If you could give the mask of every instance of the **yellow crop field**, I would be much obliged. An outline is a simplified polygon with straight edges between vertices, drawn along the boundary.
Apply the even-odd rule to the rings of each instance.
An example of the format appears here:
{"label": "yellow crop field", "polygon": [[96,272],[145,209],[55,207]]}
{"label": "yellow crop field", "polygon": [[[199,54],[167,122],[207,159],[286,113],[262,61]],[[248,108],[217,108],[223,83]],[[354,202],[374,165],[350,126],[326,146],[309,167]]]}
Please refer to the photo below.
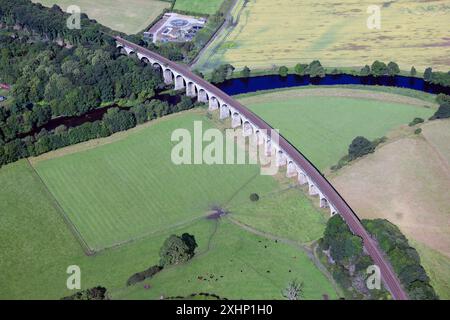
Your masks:
{"label": "yellow crop field", "polygon": [[[247,65],[251,68],[269,68],[274,65],[283,65],[292,66],[299,62],[309,62],[314,59],[319,59],[324,66],[339,67],[363,66],[371,63],[375,60],[396,61],[402,69],[409,70],[413,64],[419,72],[430,65],[435,70],[446,71],[450,70],[450,1],[438,1],[406,0],[379,2],[368,0],[319,0],[315,1],[295,0],[242,0],[240,4],[241,8],[233,13],[233,26],[226,29],[224,34],[216,38],[200,59],[196,67],[205,71],[221,63],[228,62],[239,68]],[[372,13],[368,13],[368,7],[378,3],[380,10],[380,29],[368,29],[367,22]]]}
{"label": "yellow crop field", "polygon": [[165,8],[170,8],[171,3],[157,0],[128,0],[126,1],[120,0],[35,0],[31,1],[42,4],[49,7],[55,4],[59,5],[65,11],[69,5],[78,5],[82,12],[86,13],[91,19],[95,19],[100,23],[114,30],[120,31],[129,34],[133,34],[142,30],[148,26]]}

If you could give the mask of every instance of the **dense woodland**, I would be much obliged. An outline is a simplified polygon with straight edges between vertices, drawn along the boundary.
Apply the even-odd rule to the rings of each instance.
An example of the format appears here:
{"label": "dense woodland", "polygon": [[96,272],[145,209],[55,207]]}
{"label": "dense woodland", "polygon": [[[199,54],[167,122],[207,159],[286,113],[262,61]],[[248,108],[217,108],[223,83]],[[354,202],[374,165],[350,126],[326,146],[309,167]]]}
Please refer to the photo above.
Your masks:
{"label": "dense woodland", "polygon": [[[111,37],[104,33],[107,29],[84,17],[82,30],[70,30],[65,26],[67,15],[56,6],[49,9],[25,0],[0,1],[0,22],[2,26],[0,33],[0,82],[12,85],[7,106],[0,107],[0,165],[15,161],[21,158],[36,155],[65,146],[94,138],[103,137],[166,114],[193,107],[192,100],[184,97],[179,104],[173,106],[155,99],[155,94],[164,87],[160,72],[134,59],[121,55]],[[113,104],[133,106],[128,111],[115,108],[108,110],[102,121],[87,123],[75,128],[59,127],[51,133],[43,130],[34,135],[25,136],[27,133],[43,126],[52,119],[62,116],[82,115],[93,109]]]}

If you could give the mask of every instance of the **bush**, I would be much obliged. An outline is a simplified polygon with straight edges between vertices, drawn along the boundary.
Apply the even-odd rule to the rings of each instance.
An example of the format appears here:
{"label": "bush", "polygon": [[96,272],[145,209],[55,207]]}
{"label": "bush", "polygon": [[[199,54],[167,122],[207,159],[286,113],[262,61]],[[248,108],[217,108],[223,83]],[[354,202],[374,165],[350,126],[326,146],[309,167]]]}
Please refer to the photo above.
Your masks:
{"label": "bush", "polygon": [[424,122],[424,119],[416,117],[417,118],[412,119],[414,120],[410,122],[409,125],[409,126],[413,126]]}
{"label": "bush", "polygon": [[70,296],[68,296],[61,299],[64,300],[107,300],[108,298],[107,293],[106,295],[107,290],[106,288],[99,286],[80,291]]}
{"label": "bush", "polygon": [[359,136],[352,141],[352,142],[349,147],[348,152],[351,161],[357,158],[373,152],[375,148],[371,142],[367,139],[365,137]]}
{"label": "bush", "polygon": [[127,286],[133,285],[144,280],[152,277],[163,269],[163,267],[156,265],[154,265],[147,269],[147,270],[133,274],[127,281]]}
{"label": "bush", "polygon": [[415,134],[419,134],[423,131],[422,130],[421,128],[417,128],[414,132]]}
{"label": "bush", "polygon": [[194,255],[194,251],[197,246],[194,236],[186,233],[180,237],[175,235],[171,235],[164,243],[160,251],[160,265],[164,267],[164,266],[184,263],[191,259]]}
{"label": "bush", "polygon": [[253,202],[255,202],[259,200],[259,195],[256,193],[252,193],[250,196],[250,200]]}
{"label": "bush", "polygon": [[285,66],[281,66],[278,71],[279,75],[283,77],[286,77],[288,74],[288,68]]}

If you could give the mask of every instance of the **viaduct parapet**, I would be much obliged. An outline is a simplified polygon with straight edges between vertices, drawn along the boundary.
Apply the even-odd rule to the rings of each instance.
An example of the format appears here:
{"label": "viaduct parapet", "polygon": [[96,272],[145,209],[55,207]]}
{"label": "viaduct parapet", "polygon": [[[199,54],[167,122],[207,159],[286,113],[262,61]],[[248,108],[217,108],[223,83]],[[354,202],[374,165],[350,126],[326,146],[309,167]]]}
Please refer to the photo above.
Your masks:
{"label": "viaduct parapet", "polygon": [[[329,208],[331,215],[340,214],[352,232],[362,238],[365,251],[370,255],[374,262],[380,269],[382,281],[395,300],[407,300],[408,297],[388,260],[376,242],[365,229],[357,216],[331,184],[306,157],[268,124],[240,103],[210,83],[195,74],[189,68],[171,61],[147,49],[119,37],[115,37],[117,47],[123,49],[128,55],[135,54],[142,61],[155,67],[161,68],[164,81],[168,85],[173,84],[176,90],[185,89],[188,96],[197,97],[198,101],[209,104],[209,110],[219,110],[219,116],[222,120],[231,116],[231,124],[233,128],[242,126],[242,131],[245,136],[253,135],[259,145],[264,143],[267,155],[275,151],[277,166],[287,166],[287,177],[297,177],[299,185],[308,184],[309,195],[319,196],[320,207]],[[273,141],[278,141],[277,145]]]}

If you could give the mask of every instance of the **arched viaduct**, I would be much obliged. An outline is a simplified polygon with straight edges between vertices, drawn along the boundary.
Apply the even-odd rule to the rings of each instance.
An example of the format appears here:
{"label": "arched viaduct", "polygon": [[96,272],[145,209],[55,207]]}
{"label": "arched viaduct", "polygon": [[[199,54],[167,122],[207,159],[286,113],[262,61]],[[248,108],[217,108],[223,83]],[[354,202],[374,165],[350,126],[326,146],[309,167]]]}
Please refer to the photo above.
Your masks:
{"label": "arched viaduct", "polygon": [[[210,83],[195,74],[188,68],[171,61],[147,49],[119,37],[115,37],[117,47],[123,49],[128,55],[136,54],[139,59],[161,69],[165,84],[173,84],[176,90],[185,89],[188,96],[195,97],[201,102],[208,103],[210,110],[219,110],[220,119],[231,117],[231,124],[233,128],[242,126],[243,134],[247,136],[253,135],[258,143],[264,143],[266,153],[275,152],[277,166],[287,166],[287,176],[292,177],[297,177],[299,184],[308,184],[309,195],[319,196],[320,206],[329,208],[331,215],[338,214],[345,220],[352,232],[362,238],[365,251],[370,255],[374,262],[380,269],[382,280],[394,299],[403,300],[409,299],[390,264],[377,244],[365,229],[357,216],[334,188],[316,168],[292,145],[281,135],[272,129],[271,126],[240,103]],[[278,145],[272,142],[278,140]]]}

